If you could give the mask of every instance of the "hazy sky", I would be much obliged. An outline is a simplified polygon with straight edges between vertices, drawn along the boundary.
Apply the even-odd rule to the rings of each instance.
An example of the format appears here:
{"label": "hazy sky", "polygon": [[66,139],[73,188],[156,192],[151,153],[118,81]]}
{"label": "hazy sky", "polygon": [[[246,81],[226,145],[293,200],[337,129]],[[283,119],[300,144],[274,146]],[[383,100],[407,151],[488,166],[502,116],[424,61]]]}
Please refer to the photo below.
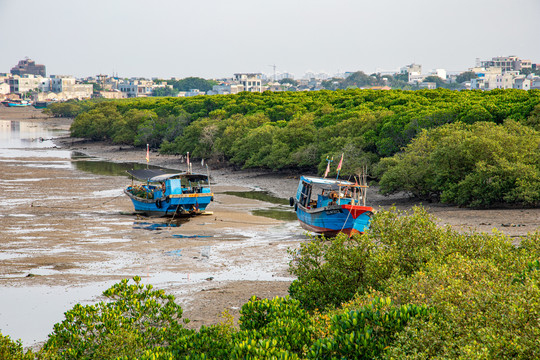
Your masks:
{"label": "hazy sky", "polygon": [[378,69],[392,70],[414,62],[422,65],[425,73],[438,67],[451,71],[462,71],[474,65],[476,57],[485,60],[495,56],[514,55],[540,63],[540,0],[265,0],[23,0],[0,0],[0,72],[7,72],[26,56],[47,67],[47,74],[74,75],[78,77],[117,73],[123,77],[141,76],[162,78],[196,76],[207,78],[231,77],[235,72],[263,72],[272,75],[274,63],[278,72],[291,72],[298,78],[308,71],[333,73],[360,70],[371,73]]}

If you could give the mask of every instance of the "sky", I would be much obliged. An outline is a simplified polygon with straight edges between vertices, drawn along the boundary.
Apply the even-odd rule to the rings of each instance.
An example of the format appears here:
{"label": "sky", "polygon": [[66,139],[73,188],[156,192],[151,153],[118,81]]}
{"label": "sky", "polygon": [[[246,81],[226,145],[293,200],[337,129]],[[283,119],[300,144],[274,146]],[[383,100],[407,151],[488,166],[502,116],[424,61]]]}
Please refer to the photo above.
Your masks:
{"label": "sky", "polygon": [[540,0],[265,0],[0,0],[0,73],[7,72],[26,56],[47,67],[47,74],[83,77],[104,74],[128,77],[164,78],[197,76],[205,78],[224,78],[240,72],[260,72],[272,75],[275,69],[277,73],[289,72],[300,78],[307,72],[324,72],[331,75],[340,72],[361,70],[367,73],[397,69],[411,63],[421,64],[424,73],[439,68],[452,72],[460,72],[474,66],[477,58],[487,60],[493,57],[514,55],[540,64],[540,20]]}

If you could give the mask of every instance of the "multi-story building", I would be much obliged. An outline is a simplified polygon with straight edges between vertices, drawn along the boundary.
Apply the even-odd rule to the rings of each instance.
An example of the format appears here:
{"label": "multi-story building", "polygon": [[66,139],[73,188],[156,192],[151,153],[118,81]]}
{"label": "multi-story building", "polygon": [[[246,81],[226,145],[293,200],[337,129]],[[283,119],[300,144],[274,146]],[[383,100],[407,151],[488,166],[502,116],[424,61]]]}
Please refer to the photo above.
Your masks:
{"label": "multi-story building", "polygon": [[523,69],[532,69],[532,64],[531,60],[523,60],[516,56],[512,55],[513,56],[501,57],[494,57],[490,60],[485,61],[481,61],[481,66],[485,68],[501,68],[501,72],[514,71],[520,71]]}
{"label": "multi-story building", "polygon": [[38,89],[41,83],[42,77],[37,77],[33,75],[25,75],[23,76],[15,75],[8,79],[8,83],[10,87],[10,93],[16,93],[21,94]]}
{"label": "multi-story building", "polygon": [[84,84],[78,83],[74,77],[60,75],[51,76],[51,77],[48,83],[49,91],[60,95],[58,96],[63,99],[68,99],[79,98],[77,99],[89,98],[93,95],[93,84]]}
{"label": "multi-story building", "polygon": [[526,90],[530,90],[531,86],[531,79],[526,78],[526,77],[522,75],[515,78],[513,84],[513,88],[516,89]]}
{"label": "multi-story building", "polygon": [[262,92],[262,73],[235,73],[234,76],[234,80],[238,83],[244,87],[244,91],[253,92]]}
{"label": "multi-story building", "polygon": [[46,70],[45,66],[40,64],[36,64],[35,61],[29,59],[28,57],[24,59],[19,61],[17,65],[10,70],[11,74],[20,76],[27,75],[34,75],[39,76],[46,77]]}
{"label": "multi-story building", "polygon": [[516,72],[510,71],[500,75],[496,75],[495,80],[495,88],[500,89],[508,89],[513,88],[514,80],[514,78],[517,76]]}
{"label": "multi-story building", "polygon": [[139,97],[143,97],[152,96],[153,89],[155,86],[154,82],[150,80],[140,79],[136,79],[134,80],[124,81],[120,82],[116,85],[116,89],[120,90],[121,92],[125,93],[128,98]]}

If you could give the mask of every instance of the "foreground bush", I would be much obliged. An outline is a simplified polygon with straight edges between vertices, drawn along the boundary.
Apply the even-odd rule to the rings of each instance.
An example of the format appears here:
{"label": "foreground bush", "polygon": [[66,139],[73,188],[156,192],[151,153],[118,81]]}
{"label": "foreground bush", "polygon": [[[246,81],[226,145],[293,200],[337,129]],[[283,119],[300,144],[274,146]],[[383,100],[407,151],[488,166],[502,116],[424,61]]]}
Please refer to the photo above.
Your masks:
{"label": "foreground bush", "polygon": [[79,304],[65,314],[65,320],[55,325],[54,330],[44,347],[45,351],[54,352],[64,359],[110,358],[124,356],[130,358],[142,355],[146,350],[151,349],[166,347],[173,343],[178,336],[189,331],[182,328],[182,308],[175,303],[173,295],[166,295],[163,290],[153,290],[151,285],[143,286],[140,282],[140,278],[134,277],[135,284],[129,285],[128,280],[124,280],[105,291],[103,295],[108,298],[110,302],[101,302],[95,305],[83,306]]}
{"label": "foreground bush", "polygon": [[414,317],[428,318],[431,312],[426,306],[408,305],[394,306],[389,298],[385,299],[376,298],[372,303],[355,310],[336,315],[332,319],[329,336],[316,341],[308,353],[308,359],[341,359],[345,358],[366,359],[375,359],[381,357],[387,348],[393,341],[395,337],[407,324]]}
{"label": "foreground bush", "polygon": [[34,359],[34,355],[31,350],[25,351],[20,340],[14,341],[8,336],[5,336],[0,333],[0,359],[5,360],[29,360]]}
{"label": "foreground bush", "polygon": [[[413,317],[405,326],[393,332],[383,347],[377,347],[379,355],[372,354],[365,357],[400,359],[464,359],[477,358],[488,359],[513,358],[524,359],[539,358],[540,352],[540,270],[540,232],[530,234],[522,239],[519,246],[513,245],[512,240],[500,233],[460,233],[448,227],[439,227],[433,218],[421,208],[415,208],[412,213],[394,211],[378,213],[373,220],[371,229],[360,239],[316,239],[302,246],[291,266],[291,271],[299,277],[290,288],[291,295],[299,299],[304,307],[331,309],[326,313],[342,316],[349,311],[359,311],[379,297],[389,297],[396,306],[420,306],[430,310],[430,316]],[[312,356],[344,356],[338,351],[346,351],[334,344],[331,336],[327,334],[314,343],[325,347]],[[362,341],[359,333],[350,331],[350,346],[355,350],[355,342]],[[337,332],[336,321],[343,317],[333,317],[330,333]],[[364,262],[348,266],[348,259],[356,258]],[[332,292],[333,281],[342,291]],[[367,255],[364,248],[366,244],[373,244]],[[359,278],[358,285],[349,279]],[[343,294],[354,294],[347,299]],[[330,273],[333,280],[327,283]],[[347,339],[347,333],[340,338]]]}

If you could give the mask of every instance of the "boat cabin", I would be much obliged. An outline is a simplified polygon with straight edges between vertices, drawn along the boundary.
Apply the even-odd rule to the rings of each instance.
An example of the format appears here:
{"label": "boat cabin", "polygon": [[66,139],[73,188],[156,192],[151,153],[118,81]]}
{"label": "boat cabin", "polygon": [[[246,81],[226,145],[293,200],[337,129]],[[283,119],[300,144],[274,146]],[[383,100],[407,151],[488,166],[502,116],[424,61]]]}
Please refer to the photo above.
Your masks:
{"label": "boat cabin", "polygon": [[298,205],[308,209],[313,209],[331,206],[352,205],[361,205],[365,206],[365,198],[367,186],[343,180],[335,179],[330,179],[302,176],[297,190],[296,198]]}
{"label": "boat cabin", "polygon": [[208,175],[188,173],[166,173],[160,170],[141,169],[143,170],[128,170],[127,172],[134,178],[146,182],[146,184],[136,185],[132,184],[128,189],[135,196],[145,199],[155,199],[167,197],[173,197],[184,194],[195,194],[210,193]]}

